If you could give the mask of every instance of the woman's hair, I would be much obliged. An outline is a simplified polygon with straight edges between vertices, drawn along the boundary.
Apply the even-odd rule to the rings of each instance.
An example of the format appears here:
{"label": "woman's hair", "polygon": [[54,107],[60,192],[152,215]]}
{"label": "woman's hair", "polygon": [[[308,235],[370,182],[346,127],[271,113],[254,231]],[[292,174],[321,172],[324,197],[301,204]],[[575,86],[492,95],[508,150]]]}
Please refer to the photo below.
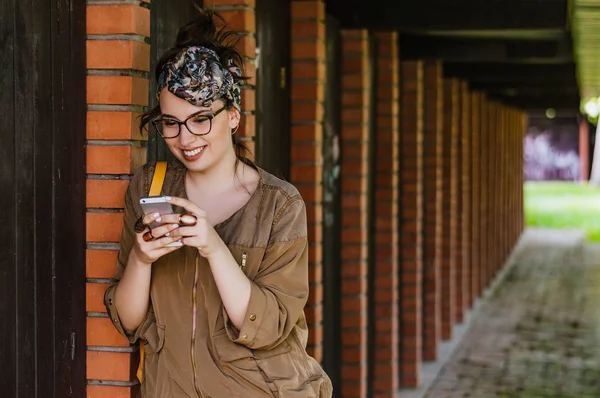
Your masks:
{"label": "woman's hair", "polygon": [[[234,80],[238,85],[243,86],[248,78],[243,75],[244,67],[244,61],[242,56],[235,46],[239,39],[235,32],[227,29],[226,24],[223,18],[211,10],[205,9],[199,11],[198,17],[181,27],[178,32],[175,45],[164,52],[158,61],[154,73],[154,78],[158,82],[165,66],[174,59],[184,49],[191,46],[202,46],[214,51],[218,56],[221,64],[225,67],[232,63],[242,71],[242,76],[233,74]],[[244,143],[239,140],[237,136],[233,133],[232,140],[237,159],[236,164],[237,169],[237,161],[241,161],[246,164],[256,168],[255,164],[249,158],[250,151]],[[140,125],[142,131],[152,120],[161,115],[160,103],[152,109],[142,114]],[[233,103],[222,96],[221,100],[225,102],[225,106],[230,110],[234,108]]]}

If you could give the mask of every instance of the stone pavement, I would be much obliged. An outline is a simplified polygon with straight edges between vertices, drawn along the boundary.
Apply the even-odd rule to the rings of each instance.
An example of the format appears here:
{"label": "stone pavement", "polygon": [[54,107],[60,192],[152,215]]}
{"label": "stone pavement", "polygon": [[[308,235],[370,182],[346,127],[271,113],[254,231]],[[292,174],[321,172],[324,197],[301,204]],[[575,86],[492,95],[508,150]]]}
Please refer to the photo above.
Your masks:
{"label": "stone pavement", "polygon": [[495,290],[481,303],[462,341],[432,384],[425,396],[430,398],[487,397],[509,397],[600,398],[600,245],[586,243],[581,232],[527,229],[513,255],[508,272]]}

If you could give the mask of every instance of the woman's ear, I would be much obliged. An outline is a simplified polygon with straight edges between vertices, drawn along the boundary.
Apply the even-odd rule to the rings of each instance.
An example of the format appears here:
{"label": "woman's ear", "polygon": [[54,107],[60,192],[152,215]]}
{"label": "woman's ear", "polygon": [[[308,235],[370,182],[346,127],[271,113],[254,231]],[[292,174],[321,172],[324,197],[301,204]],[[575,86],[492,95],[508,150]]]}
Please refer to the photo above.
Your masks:
{"label": "woman's ear", "polygon": [[231,129],[234,129],[238,127],[240,123],[240,119],[241,117],[240,113],[237,109],[233,108],[228,112],[229,116],[229,125]]}

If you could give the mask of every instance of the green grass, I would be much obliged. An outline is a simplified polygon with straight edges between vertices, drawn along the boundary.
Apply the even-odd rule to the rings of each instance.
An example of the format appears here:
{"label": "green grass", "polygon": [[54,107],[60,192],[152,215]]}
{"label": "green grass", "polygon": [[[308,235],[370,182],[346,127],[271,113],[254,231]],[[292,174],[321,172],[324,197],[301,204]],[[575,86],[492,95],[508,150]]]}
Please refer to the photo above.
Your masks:
{"label": "green grass", "polygon": [[593,241],[600,241],[600,188],[581,184],[556,182],[527,182],[524,187],[525,195],[525,219],[528,226],[571,229],[580,229],[586,231],[588,238]]}

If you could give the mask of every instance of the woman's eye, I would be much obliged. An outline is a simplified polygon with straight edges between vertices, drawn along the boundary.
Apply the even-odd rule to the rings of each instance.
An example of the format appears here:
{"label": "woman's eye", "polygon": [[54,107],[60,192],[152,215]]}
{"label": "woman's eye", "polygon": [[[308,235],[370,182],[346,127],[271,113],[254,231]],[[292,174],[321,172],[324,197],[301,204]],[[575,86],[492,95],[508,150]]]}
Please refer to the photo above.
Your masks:
{"label": "woman's eye", "polygon": [[200,116],[190,119],[191,123],[195,124],[196,125],[201,125],[207,122],[208,122],[209,119],[203,116]]}
{"label": "woman's eye", "polygon": [[162,121],[163,126],[168,127],[173,127],[177,125],[178,124],[174,121],[172,120],[168,120],[166,119]]}

